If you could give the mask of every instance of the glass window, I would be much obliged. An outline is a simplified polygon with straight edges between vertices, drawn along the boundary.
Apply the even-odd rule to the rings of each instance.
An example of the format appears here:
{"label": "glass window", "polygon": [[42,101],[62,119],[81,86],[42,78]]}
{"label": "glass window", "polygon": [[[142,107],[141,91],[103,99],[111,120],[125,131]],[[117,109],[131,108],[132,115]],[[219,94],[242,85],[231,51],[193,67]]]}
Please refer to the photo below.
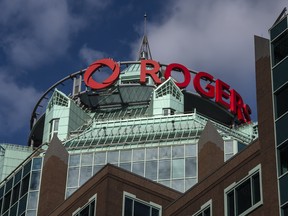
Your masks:
{"label": "glass window", "polygon": [[33,158],[32,166],[32,170],[37,170],[41,169],[42,162],[42,158]]}
{"label": "glass window", "polygon": [[119,151],[108,151],[107,154],[107,163],[116,164],[118,164]]}
{"label": "glass window", "polygon": [[78,211],[74,213],[73,212],[73,216],[95,216],[96,214],[96,200],[95,198],[92,200],[84,206]]}
{"label": "glass window", "polygon": [[173,146],[172,149],[172,157],[175,158],[184,157],[184,146]]}
{"label": "glass window", "polygon": [[288,204],[282,208],[282,215],[284,216],[288,216]]}
{"label": "glass window", "polygon": [[211,206],[209,205],[203,208],[201,206],[201,210],[194,214],[192,215],[195,216],[210,216],[211,214]]}
{"label": "glass window", "polygon": [[120,163],[120,167],[126,170],[131,171],[131,162],[126,162],[128,163]]}
{"label": "glass window", "polygon": [[22,196],[26,193],[28,192],[29,185],[29,181],[30,175],[28,174],[23,180],[22,178],[21,192],[21,196]]}
{"label": "glass window", "polygon": [[281,176],[281,178],[279,178],[279,183],[280,197],[280,201],[281,205],[286,204],[284,203],[288,202],[288,173],[284,174],[286,175]]}
{"label": "glass window", "polygon": [[280,90],[280,91],[275,94],[276,110],[276,118],[280,117],[281,116],[288,111],[288,85],[287,85]]}
{"label": "glass window", "polygon": [[82,154],[81,159],[81,166],[85,165],[83,166],[87,165],[91,166],[93,162],[93,153],[89,153],[87,154]]}
{"label": "glass window", "polygon": [[12,188],[13,182],[13,178],[14,177],[10,178],[7,182],[5,186],[5,193],[6,193]]}
{"label": "glass window", "polygon": [[12,202],[13,205],[17,200],[18,202],[20,190],[20,183],[17,184],[17,185],[13,187]]}
{"label": "glass window", "polygon": [[30,172],[31,168],[31,159],[24,167],[23,172],[23,176],[24,176],[28,173]]}
{"label": "glass window", "polygon": [[30,185],[30,189],[33,190],[37,190],[39,189],[40,181],[40,171],[32,171],[32,173]]}
{"label": "glass window", "polygon": [[97,164],[105,164],[106,162],[106,152],[98,152],[96,153],[95,154],[94,163]]}
{"label": "glass window", "polygon": [[251,188],[250,179],[249,179],[236,188],[236,203],[237,215],[239,215],[252,206],[251,193]]}
{"label": "glass window", "polygon": [[27,198],[27,194],[22,198],[20,199],[18,211],[18,215],[20,215],[24,212],[26,208]]}
{"label": "glass window", "polygon": [[146,150],[146,160],[157,160],[158,158],[158,148],[150,148]]}
{"label": "glass window", "polygon": [[68,173],[68,179],[67,186],[69,187],[73,187],[78,186],[79,170],[79,168],[77,167],[71,167],[73,168],[69,168]]}
{"label": "glass window", "polygon": [[184,176],[184,159],[174,159],[172,162],[172,177],[175,178],[183,178]]}
{"label": "glass window", "polygon": [[244,212],[248,214],[249,212],[254,210],[256,208],[260,205],[262,201],[260,183],[260,174],[259,169],[255,174],[255,172],[244,181],[242,181],[236,185],[233,189],[229,190],[226,194],[227,209],[226,210],[228,216],[233,216],[243,214]]}
{"label": "glass window", "polygon": [[170,159],[171,157],[171,147],[160,147],[159,150],[159,158],[162,159]]}
{"label": "glass window", "polygon": [[132,151],[130,150],[123,150],[121,151],[120,152],[120,162],[130,162],[131,160]]}
{"label": "glass window", "polygon": [[36,192],[31,192],[29,193],[28,202],[28,209],[36,209],[37,207],[38,195],[38,191]]}
{"label": "glass window", "polygon": [[155,206],[151,204],[133,197],[134,198],[125,196],[124,203],[124,216],[159,216],[160,210],[160,208]]}
{"label": "glass window", "polygon": [[22,176],[22,169],[21,169],[15,174],[14,181],[14,186],[16,184],[21,180]]}
{"label": "glass window", "polygon": [[185,190],[187,190],[191,188],[191,187],[197,183],[197,182],[196,178],[189,178],[187,179],[186,177],[185,182]]}
{"label": "glass window", "polygon": [[4,212],[9,209],[10,205],[11,195],[11,191],[7,193],[4,197],[3,212]]}
{"label": "glass window", "polygon": [[280,164],[279,162],[280,168],[280,175],[281,175],[287,172],[288,170],[288,142],[286,142],[286,143],[282,145],[279,149],[279,156]]}
{"label": "glass window", "polygon": [[98,172],[100,172],[98,171],[104,167],[104,165],[103,165],[95,165],[93,168],[93,175]]}
{"label": "glass window", "polygon": [[80,174],[80,181],[79,185],[81,185],[85,183],[90,177],[91,179],[92,173],[92,166],[83,166],[85,167],[81,167]]}
{"label": "glass window", "polygon": [[160,160],[159,163],[159,170],[158,168],[159,174],[159,179],[170,179],[171,167],[170,163],[172,162],[169,160]]}
{"label": "glass window", "polygon": [[195,157],[197,156],[196,148],[196,145],[194,144],[190,145],[186,145],[185,148],[185,156],[187,156],[190,157],[188,156]]}
{"label": "glass window", "polygon": [[233,140],[227,140],[229,141],[225,141],[225,147],[224,145],[225,151],[225,153],[233,153],[234,152],[233,149]]}
{"label": "glass window", "polygon": [[59,118],[55,119],[53,119],[50,121],[50,125],[49,128],[50,126],[49,133],[49,140],[51,140],[54,135],[58,135],[59,123]]}
{"label": "glass window", "polygon": [[145,160],[144,159],[145,152],[144,149],[134,149],[133,152],[133,161]]}
{"label": "glass window", "polygon": [[277,64],[278,63],[288,55],[288,32],[286,31],[274,41],[272,43],[273,57],[273,65]]}
{"label": "glass window", "polygon": [[178,191],[183,192],[184,192],[184,180],[172,180],[172,188]]}
{"label": "glass window", "polygon": [[151,179],[151,180],[155,180],[157,179],[157,175],[158,165],[156,160],[152,161],[146,161],[146,166],[145,177]]}
{"label": "glass window", "polygon": [[133,163],[132,172],[142,176],[144,176],[144,162],[135,162]]}
{"label": "glass window", "polygon": [[80,166],[80,154],[71,154],[69,158],[69,166]]}
{"label": "glass window", "polygon": [[196,158],[186,158],[185,161],[185,176],[188,177],[195,177],[196,175],[197,168],[196,163]]}

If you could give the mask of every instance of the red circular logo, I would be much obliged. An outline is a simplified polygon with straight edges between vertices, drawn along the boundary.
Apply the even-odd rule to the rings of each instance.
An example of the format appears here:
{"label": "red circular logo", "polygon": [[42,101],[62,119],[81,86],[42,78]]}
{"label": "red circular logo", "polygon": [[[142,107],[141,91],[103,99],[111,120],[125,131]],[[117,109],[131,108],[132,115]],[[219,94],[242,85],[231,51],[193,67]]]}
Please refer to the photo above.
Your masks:
{"label": "red circular logo", "polygon": [[[107,87],[111,85],[116,81],[119,76],[120,72],[120,68],[118,64],[111,59],[102,59],[94,62],[88,67],[84,75],[84,81],[86,85],[93,89],[102,89]],[[96,81],[92,78],[93,73],[99,68],[105,66],[106,66],[110,68],[113,72],[110,76],[101,83],[100,83]]]}

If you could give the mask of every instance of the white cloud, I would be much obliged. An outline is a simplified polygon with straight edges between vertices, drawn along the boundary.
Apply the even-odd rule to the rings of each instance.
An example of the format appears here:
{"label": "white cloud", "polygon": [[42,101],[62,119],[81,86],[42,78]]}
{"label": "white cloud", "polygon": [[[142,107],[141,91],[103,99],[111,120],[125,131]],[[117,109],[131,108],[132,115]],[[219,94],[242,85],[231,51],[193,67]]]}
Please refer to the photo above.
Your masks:
{"label": "white cloud", "polygon": [[7,76],[5,71],[0,70],[0,99],[1,103],[0,110],[0,137],[4,137],[8,134],[12,132],[16,132],[26,126],[28,129],[29,125],[29,119],[33,108],[39,98],[41,94],[37,90],[30,86],[21,87],[11,78]]}
{"label": "white cloud", "polygon": [[103,3],[99,0],[92,1],[90,0],[82,1],[81,0],[81,5],[75,5],[80,3],[68,3],[68,0],[51,0],[47,1],[41,0],[27,0],[25,3],[19,0],[14,1],[4,0],[0,2],[1,13],[0,16],[0,30],[1,40],[0,42],[7,56],[11,63],[22,68],[33,68],[53,60],[66,53],[74,34],[87,25],[89,21],[86,13],[79,13],[76,11],[80,10],[91,9],[96,10],[97,8],[102,9],[107,6],[107,2]]}
{"label": "white cloud", "polygon": [[[207,1],[185,0],[167,2],[167,8],[162,10],[162,21],[153,23],[148,22],[148,37],[153,58],[162,63],[170,63],[174,62],[181,63],[192,69],[199,71],[205,71],[226,82],[234,88],[243,96],[245,101],[253,107],[253,112],[256,113],[255,104],[256,99],[255,92],[254,53],[254,34],[258,35],[268,37],[268,30],[276,19],[285,5],[283,1],[277,0],[272,3],[268,1],[250,1],[246,0],[239,1],[223,0]],[[133,57],[138,50],[139,40],[132,45]]]}
{"label": "white cloud", "polygon": [[98,59],[101,59],[105,57],[107,55],[104,52],[98,51],[88,47],[87,46],[86,44],[82,46],[79,52],[79,57],[88,65],[89,65],[93,62]]}

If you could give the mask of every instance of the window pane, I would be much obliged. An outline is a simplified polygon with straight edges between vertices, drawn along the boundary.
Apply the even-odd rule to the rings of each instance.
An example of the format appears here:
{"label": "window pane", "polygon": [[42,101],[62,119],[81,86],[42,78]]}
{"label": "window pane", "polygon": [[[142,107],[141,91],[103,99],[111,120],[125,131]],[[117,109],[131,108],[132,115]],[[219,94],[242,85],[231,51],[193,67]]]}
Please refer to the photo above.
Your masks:
{"label": "window pane", "polygon": [[120,167],[126,170],[131,171],[131,163],[130,162],[128,163],[120,163]]}
{"label": "window pane", "polygon": [[284,86],[284,88],[279,91],[281,92],[277,92],[276,97],[276,118],[280,117],[282,115],[288,111],[288,86],[287,84],[285,88]]}
{"label": "window pane", "polygon": [[67,186],[70,187],[78,186],[79,170],[79,168],[77,167],[71,167],[73,168],[69,168],[68,175],[68,181]]}
{"label": "window pane", "polygon": [[21,195],[21,196],[25,194],[26,193],[27,193],[29,186],[29,181],[30,175],[29,174],[22,180]]}
{"label": "window pane", "polygon": [[132,151],[130,150],[123,150],[121,151],[120,152],[120,162],[130,162],[131,160]]}
{"label": "window pane", "polygon": [[33,190],[37,190],[39,189],[40,179],[40,171],[32,171],[32,173],[30,185],[30,189]]}
{"label": "window pane", "polygon": [[146,170],[145,177],[150,179],[152,180],[156,180],[157,178],[157,172],[158,168],[157,165],[157,161],[155,160],[153,161],[146,161]]}
{"label": "window pane", "polygon": [[42,158],[34,158],[33,161],[32,166],[32,170],[37,170],[41,169],[42,162]]}
{"label": "window pane", "polygon": [[133,202],[134,201],[126,197],[125,200],[125,208],[124,212],[125,210],[124,215],[125,216],[132,216]]}
{"label": "window pane", "polygon": [[206,216],[210,216],[210,207],[205,210],[203,215]]}
{"label": "window pane", "polygon": [[80,185],[81,185],[86,182],[90,177],[91,179],[92,173],[92,166],[83,166],[85,167],[81,167],[80,174]]}
{"label": "window pane", "polygon": [[196,158],[186,158],[185,161],[185,173],[186,177],[195,177],[196,175],[197,168],[196,163]]}
{"label": "window pane", "polygon": [[159,150],[159,158],[162,159],[170,159],[171,157],[171,147],[160,147]]}
{"label": "window pane", "polygon": [[97,164],[105,164],[106,160],[106,152],[98,152],[96,153],[95,154],[94,163]]}
{"label": "window pane", "polygon": [[31,160],[24,166],[23,175],[24,176],[28,173],[30,172],[31,168]]}
{"label": "window pane", "polygon": [[226,155],[228,153],[233,153],[233,140],[228,140],[230,141],[225,141],[225,147],[224,145]]}
{"label": "window pane", "polygon": [[159,163],[159,179],[170,179],[171,166],[170,163],[172,161],[168,160],[160,160]]}
{"label": "window pane", "polygon": [[28,204],[28,209],[35,209],[37,208],[38,192],[31,192],[29,193]]}
{"label": "window pane", "polygon": [[184,157],[184,146],[173,146],[172,149],[172,157],[175,158]]}
{"label": "window pane", "polygon": [[185,156],[189,156],[196,157],[197,153],[196,152],[196,145],[194,144],[190,145],[186,145],[185,148]]}
{"label": "window pane", "polygon": [[234,216],[235,214],[234,199],[234,191],[231,191],[227,196],[227,208],[228,208],[227,210],[228,216]]}
{"label": "window pane", "polygon": [[109,151],[111,152],[107,152],[107,163],[116,164],[118,164],[119,151]]}
{"label": "window pane", "polygon": [[152,208],[152,215],[150,216],[159,216],[159,210],[154,208]]}
{"label": "window pane", "polygon": [[18,215],[20,215],[25,211],[26,207],[27,199],[27,195],[26,195],[20,200],[19,204],[18,213]]}
{"label": "window pane", "polygon": [[81,216],[89,216],[89,204],[88,206],[81,210],[80,214],[78,215]]}
{"label": "window pane", "polygon": [[286,144],[283,144],[283,148],[282,145],[280,149],[279,148],[280,162],[280,173],[281,175],[287,172],[288,170],[288,143],[284,143]]}
{"label": "window pane", "polygon": [[98,172],[98,171],[104,167],[104,165],[95,165],[93,168],[93,175]]}
{"label": "window pane", "polygon": [[284,216],[288,216],[288,205],[287,205],[283,207],[282,210],[282,215]]}
{"label": "window pane", "polygon": [[287,173],[279,179],[280,193],[280,197],[281,205],[282,205],[288,201],[288,173]]}
{"label": "window pane", "polygon": [[260,182],[259,173],[255,174],[252,178],[253,188],[253,204],[255,204],[260,201],[261,197],[260,196]]}
{"label": "window pane", "polygon": [[72,154],[74,155],[70,155],[69,160],[69,166],[79,166],[80,164],[80,155],[78,154]]}
{"label": "window pane", "polygon": [[144,149],[136,149],[134,150],[133,151],[133,161],[145,160],[144,159],[144,152],[145,154]]}
{"label": "window pane", "polygon": [[15,185],[13,189],[12,204],[16,202],[17,200],[18,202],[20,189],[20,184],[19,182],[16,186]]}
{"label": "window pane", "polygon": [[144,162],[135,162],[137,163],[133,163],[133,165],[132,172],[142,176],[144,176]]}
{"label": "window pane", "polygon": [[82,154],[81,161],[81,165],[87,165],[91,166],[92,165],[93,155],[94,154],[90,153],[88,154]]}
{"label": "window pane", "polygon": [[151,149],[147,149],[146,152],[146,160],[157,160],[158,156],[158,148],[149,148]]}
{"label": "window pane", "polygon": [[174,159],[172,162],[172,177],[175,178],[183,178],[184,176],[184,159]]}
{"label": "window pane", "polygon": [[191,188],[191,187],[197,183],[197,182],[196,178],[188,178],[190,179],[185,179],[185,190],[187,190]]}
{"label": "window pane", "polygon": [[252,206],[251,193],[251,188],[250,179],[249,179],[236,188],[236,192],[237,214],[241,214],[242,213],[246,210]]}
{"label": "window pane", "polygon": [[172,188],[178,191],[183,192],[184,192],[184,180],[173,180],[172,183]]}
{"label": "window pane", "polygon": [[142,203],[135,201],[134,202],[134,216],[149,216],[150,214],[150,206],[148,206]]}
{"label": "window pane", "polygon": [[11,193],[11,191],[9,192],[4,196],[4,200],[3,211],[4,212],[10,207]]}

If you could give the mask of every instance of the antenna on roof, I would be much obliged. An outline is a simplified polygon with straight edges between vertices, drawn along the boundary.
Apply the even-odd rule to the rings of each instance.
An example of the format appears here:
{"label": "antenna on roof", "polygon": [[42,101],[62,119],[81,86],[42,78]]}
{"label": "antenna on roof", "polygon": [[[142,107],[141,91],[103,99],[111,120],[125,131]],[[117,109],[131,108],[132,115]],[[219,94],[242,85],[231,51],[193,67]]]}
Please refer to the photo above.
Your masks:
{"label": "antenna on roof", "polygon": [[139,51],[138,54],[139,52],[138,60],[148,59],[152,59],[152,57],[149,45],[147,34],[147,15],[145,12],[144,17],[144,36],[143,36]]}

